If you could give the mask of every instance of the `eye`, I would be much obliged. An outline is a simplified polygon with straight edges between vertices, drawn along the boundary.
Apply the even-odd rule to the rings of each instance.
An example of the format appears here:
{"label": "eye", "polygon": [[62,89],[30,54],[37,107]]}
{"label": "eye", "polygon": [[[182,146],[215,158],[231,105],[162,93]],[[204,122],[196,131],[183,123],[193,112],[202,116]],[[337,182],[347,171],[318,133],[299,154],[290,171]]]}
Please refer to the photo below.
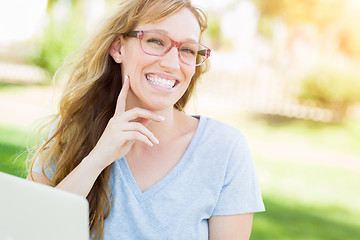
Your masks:
{"label": "eye", "polygon": [[148,38],[146,42],[150,44],[162,46],[164,46],[164,44],[162,40],[157,38],[150,38],[149,40]]}
{"label": "eye", "polygon": [[185,47],[180,49],[181,52],[187,54],[196,56],[194,55],[196,55],[196,51],[190,48],[187,48]]}

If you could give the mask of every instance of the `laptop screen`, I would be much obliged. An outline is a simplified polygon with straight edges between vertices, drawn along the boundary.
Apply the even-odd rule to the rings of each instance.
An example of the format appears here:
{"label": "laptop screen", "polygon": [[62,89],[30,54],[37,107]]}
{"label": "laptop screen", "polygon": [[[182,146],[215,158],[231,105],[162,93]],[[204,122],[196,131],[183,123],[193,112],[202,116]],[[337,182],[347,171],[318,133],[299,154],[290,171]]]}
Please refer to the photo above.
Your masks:
{"label": "laptop screen", "polygon": [[89,240],[89,209],[87,200],[80,196],[27,180],[0,172],[0,188],[1,192],[0,203],[0,240],[20,240],[24,239],[49,240]]}

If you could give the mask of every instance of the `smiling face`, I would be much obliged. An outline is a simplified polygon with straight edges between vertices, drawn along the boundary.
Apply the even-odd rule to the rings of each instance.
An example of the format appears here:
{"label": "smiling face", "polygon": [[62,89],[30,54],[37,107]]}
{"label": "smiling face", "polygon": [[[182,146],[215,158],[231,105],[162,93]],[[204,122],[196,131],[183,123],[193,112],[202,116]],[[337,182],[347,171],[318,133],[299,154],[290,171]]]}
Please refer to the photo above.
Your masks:
{"label": "smiling face", "polygon": [[[128,95],[127,101],[128,107],[139,107],[148,109],[154,111],[159,111],[167,109],[172,109],[173,105],[179,100],[186,90],[195,72],[195,66],[191,66],[184,63],[179,59],[177,47],[171,48],[169,52],[163,56],[154,56],[147,54],[142,50],[139,39],[131,37],[125,37],[121,36],[120,39],[119,49],[113,46],[110,53],[117,62],[121,64],[123,76],[129,75],[130,79],[131,90]],[[157,23],[140,24],[133,30],[138,31],[154,31],[159,32],[178,42],[186,42],[184,41],[198,42],[200,35],[200,27],[196,18],[189,9],[184,8],[174,14]]]}

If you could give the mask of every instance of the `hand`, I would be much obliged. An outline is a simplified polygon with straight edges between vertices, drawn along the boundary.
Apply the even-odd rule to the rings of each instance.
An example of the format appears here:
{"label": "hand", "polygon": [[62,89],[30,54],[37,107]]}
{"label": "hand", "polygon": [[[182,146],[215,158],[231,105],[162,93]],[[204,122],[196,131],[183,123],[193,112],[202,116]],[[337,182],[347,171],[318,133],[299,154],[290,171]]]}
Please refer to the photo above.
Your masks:
{"label": "hand", "polygon": [[[94,148],[90,153],[92,159],[98,160],[99,166],[103,169],[113,162],[122,158],[129,152],[135,141],[140,141],[150,146],[152,146],[159,143],[155,136],[146,128],[152,120],[158,122],[164,120],[164,117],[158,115],[150,111],[139,108],[134,108],[125,112],[127,94],[130,88],[129,77],[125,75],[125,80],[117,100],[114,116],[110,119],[102,135]],[[134,120],[141,119],[138,121]]]}

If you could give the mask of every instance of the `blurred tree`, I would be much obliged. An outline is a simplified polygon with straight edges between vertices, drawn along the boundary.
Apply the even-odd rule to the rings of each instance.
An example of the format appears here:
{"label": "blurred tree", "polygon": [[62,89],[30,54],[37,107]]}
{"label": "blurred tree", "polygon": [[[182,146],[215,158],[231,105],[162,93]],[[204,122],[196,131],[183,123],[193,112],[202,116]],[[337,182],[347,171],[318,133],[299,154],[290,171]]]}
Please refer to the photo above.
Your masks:
{"label": "blurred tree", "polygon": [[358,24],[360,21],[360,5],[358,0],[276,0],[266,1],[264,0],[253,0],[259,10],[261,17],[259,23],[259,32],[266,36],[271,36],[272,32],[272,26],[271,21],[275,19],[279,19],[285,22],[290,27],[297,25],[312,23],[318,26],[320,31],[325,29],[330,25],[336,30],[340,40],[340,49],[350,55],[360,57],[360,31],[358,31]]}
{"label": "blurred tree", "polygon": [[82,42],[86,34],[86,28],[84,27],[86,23],[85,11],[86,7],[86,0],[49,0],[47,8],[48,18],[48,22],[42,34],[38,39],[38,49],[37,54],[33,55],[29,60],[36,65],[48,71],[52,76],[56,71],[63,63],[64,58],[76,49]]}
{"label": "blurred tree", "polygon": [[337,14],[335,14],[334,10],[336,10],[336,13],[342,12],[344,8],[343,1],[337,0],[273,0],[269,1],[259,0],[254,0],[254,1],[258,8],[262,17],[271,18],[280,18],[284,20],[288,25],[293,25],[305,23],[315,23],[321,27],[323,27],[332,22],[337,18]]}
{"label": "blurred tree", "polygon": [[60,0],[48,0],[47,11],[49,13],[51,13],[53,8],[54,8],[55,4]]}
{"label": "blurred tree", "polygon": [[360,58],[360,33],[359,29],[360,17],[360,0],[347,0],[344,5],[346,6],[345,10],[342,14],[338,13],[339,16],[338,27],[340,34],[340,48],[349,53],[353,56]]}
{"label": "blurred tree", "polygon": [[214,12],[210,12],[208,15],[208,28],[206,32],[205,31],[206,37],[208,37],[210,41],[211,48],[215,50],[219,50],[220,48],[223,50],[231,49],[232,47],[232,41],[226,38],[222,32],[221,23],[221,14]]}
{"label": "blurred tree", "polygon": [[214,14],[209,15],[208,26],[207,32],[205,33],[209,36],[211,43],[211,45],[213,49],[217,49],[220,48],[222,42],[221,25],[221,17],[217,14],[214,13]]}
{"label": "blurred tree", "polygon": [[342,121],[346,115],[349,107],[360,101],[360,72],[356,68],[349,65],[340,67],[338,63],[328,63],[314,69],[314,70],[303,79],[298,98],[302,104],[325,108],[332,110],[334,114],[333,121],[338,123]]}

